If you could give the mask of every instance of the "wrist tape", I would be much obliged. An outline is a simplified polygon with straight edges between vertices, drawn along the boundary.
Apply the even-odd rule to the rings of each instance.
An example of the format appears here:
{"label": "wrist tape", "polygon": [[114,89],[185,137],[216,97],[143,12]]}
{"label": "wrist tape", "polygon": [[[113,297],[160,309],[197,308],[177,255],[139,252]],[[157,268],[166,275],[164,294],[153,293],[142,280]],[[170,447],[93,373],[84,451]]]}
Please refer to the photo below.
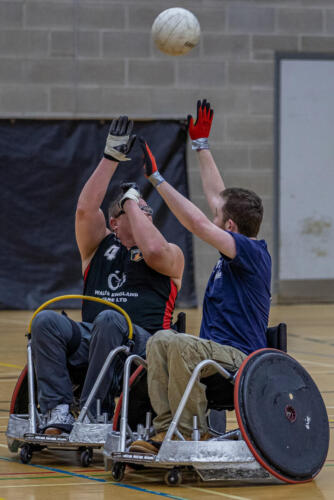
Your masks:
{"label": "wrist tape", "polygon": [[159,172],[160,171],[156,171],[148,177],[148,179],[154,187],[156,187],[163,182],[164,182],[165,179],[163,178]]}
{"label": "wrist tape", "polygon": [[192,150],[198,150],[209,149],[209,147],[208,138],[197,138],[199,139],[192,140]]}

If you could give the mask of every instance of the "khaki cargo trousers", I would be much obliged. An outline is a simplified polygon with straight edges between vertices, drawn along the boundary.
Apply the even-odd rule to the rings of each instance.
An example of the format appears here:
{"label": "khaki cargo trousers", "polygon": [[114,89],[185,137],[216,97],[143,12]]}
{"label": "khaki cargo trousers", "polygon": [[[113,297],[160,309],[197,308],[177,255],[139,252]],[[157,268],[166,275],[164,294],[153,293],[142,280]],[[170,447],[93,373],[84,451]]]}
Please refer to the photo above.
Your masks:
{"label": "khaki cargo trousers", "polygon": [[[187,334],[178,334],[170,330],[160,330],[149,339],[146,348],[148,367],[148,389],[152,406],[157,415],[153,422],[156,432],[166,431],[175,413],[193,370],[202,360],[211,359],[220,363],[229,371],[234,371],[238,369],[246,355],[237,349],[230,346],[224,346],[213,341],[203,339]],[[206,387],[198,379],[195,383],[178,425],[178,429],[186,436],[190,436],[193,428],[193,416],[198,416],[198,428],[202,434],[208,431],[206,418],[207,402],[205,391]],[[216,372],[212,366],[206,366],[199,377],[207,377]]]}

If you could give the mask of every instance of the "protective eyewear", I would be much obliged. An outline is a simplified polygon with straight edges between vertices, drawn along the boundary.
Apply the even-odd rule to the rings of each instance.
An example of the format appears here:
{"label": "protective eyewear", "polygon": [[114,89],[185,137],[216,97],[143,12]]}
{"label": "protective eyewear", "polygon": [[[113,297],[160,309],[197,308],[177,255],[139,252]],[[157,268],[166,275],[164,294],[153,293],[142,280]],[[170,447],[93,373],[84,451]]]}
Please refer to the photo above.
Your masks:
{"label": "protective eyewear", "polygon": [[[153,210],[149,205],[145,205],[140,207],[139,208],[146,214],[152,216],[153,214]],[[117,218],[126,212],[124,210],[120,210],[118,214],[114,217]]]}

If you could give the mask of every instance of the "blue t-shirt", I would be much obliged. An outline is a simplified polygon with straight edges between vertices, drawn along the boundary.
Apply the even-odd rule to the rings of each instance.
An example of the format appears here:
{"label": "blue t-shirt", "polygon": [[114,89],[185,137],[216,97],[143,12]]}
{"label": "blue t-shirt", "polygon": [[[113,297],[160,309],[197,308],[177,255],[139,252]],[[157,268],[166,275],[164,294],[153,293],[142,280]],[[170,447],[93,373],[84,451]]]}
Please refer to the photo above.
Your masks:
{"label": "blue t-shirt", "polygon": [[203,305],[203,314],[200,334],[201,338],[212,340],[220,344],[233,346],[246,354],[267,346],[266,335],[270,305],[271,259],[267,249],[267,243],[263,240],[253,240],[241,234],[229,232],[235,240],[237,253],[234,259],[230,259],[222,254],[211,274],[205,293]]}

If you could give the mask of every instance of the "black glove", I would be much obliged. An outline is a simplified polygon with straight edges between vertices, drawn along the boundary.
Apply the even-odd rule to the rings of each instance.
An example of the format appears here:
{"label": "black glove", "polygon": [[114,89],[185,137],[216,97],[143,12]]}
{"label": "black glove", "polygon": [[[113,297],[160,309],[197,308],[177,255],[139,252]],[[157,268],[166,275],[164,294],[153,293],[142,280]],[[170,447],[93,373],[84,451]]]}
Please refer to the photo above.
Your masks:
{"label": "black glove", "polygon": [[104,153],[104,157],[110,160],[117,161],[128,161],[131,159],[126,156],[130,151],[136,138],[136,135],[131,135],[133,127],[133,121],[131,120],[129,121],[127,116],[120,116],[119,118],[112,121],[107,139],[105,148]]}

